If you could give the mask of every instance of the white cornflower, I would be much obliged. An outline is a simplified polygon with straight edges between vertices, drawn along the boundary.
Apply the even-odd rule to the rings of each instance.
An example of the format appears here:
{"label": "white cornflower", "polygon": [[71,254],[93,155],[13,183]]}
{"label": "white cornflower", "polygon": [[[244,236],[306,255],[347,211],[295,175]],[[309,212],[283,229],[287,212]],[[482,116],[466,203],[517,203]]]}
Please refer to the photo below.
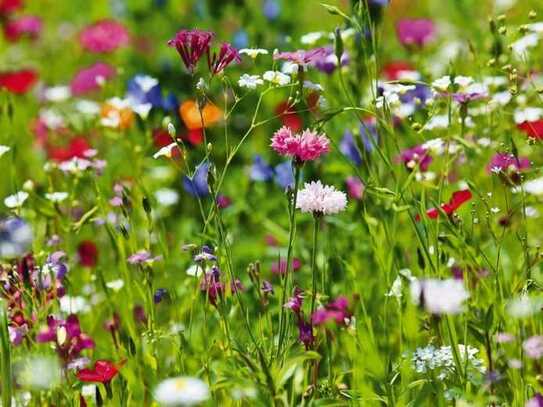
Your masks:
{"label": "white cornflower", "polygon": [[433,314],[456,314],[463,311],[463,304],[465,300],[469,298],[469,294],[462,281],[454,279],[439,280],[437,279],[428,279],[420,281],[413,281],[411,284],[411,298],[415,304],[424,306],[427,311]]}
{"label": "white cornflower", "polygon": [[159,149],[153,156],[154,159],[157,159],[161,157],[172,158],[173,150],[177,147],[177,143],[173,142],[166,146]]}
{"label": "white cornflower", "polygon": [[197,378],[189,377],[178,377],[164,380],[156,387],[154,394],[155,400],[162,405],[167,406],[190,406],[199,404],[205,401],[209,398],[209,389],[206,383]]}
{"label": "white cornflower", "polygon": [[311,212],[315,214],[333,214],[341,212],[345,209],[347,202],[347,197],[345,193],[337,190],[332,186],[325,186],[319,181],[306,183],[303,189],[299,191],[296,203],[296,208],[302,209],[302,212]]}
{"label": "white cornflower", "polygon": [[508,302],[506,306],[506,310],[508,314],[512,317],[517,318],[526,318],[531,316],[536,313],[540,312],[543,301],[541,298],[526,295],[522,295]]}
{"label": "white cornflower", "polygon": [[238,86],[243,87],[250,89],[255,89],[260,85],[264,83],[262,79],[261,79],[259,75],[255,75],[243,74],[238,81]]}
{"label": "white cornflower", "polygon": [[29,196],[28,192],[20,191],[16,193],[5,198],[4,201],[5,206],[11,209],[13,209],[18,208],[22,206]]}
{"label": "white cornflower", "polygon": [[240,54],[245,54],[254,59],[259,55],[265,55],[269,54],[269,51],[265,49],[257,48],[245,48],[240,50],[239,51]]}
{"label": "white cornflower", "polygon": [[6,153],[10,151],[12,149],[8,146],[2,145],[0,145],[0,157],[4,155]]}
{"label": "white cornflower", "polygon": [[46,193],[45,196],[47,199],[55,203],[58,203],[64,201],[67,197],[68,199],[68,193],[66,192],[54,192],[52,193]]}
{"label": "white cornflower", "polygon": [[289,84],[291,80],[290,76],[278,71],[266,71],[263,75],[263,79],[273,84],[283,86]]}
{"label": "white cornflower", "polygon": [[523,185],[524,190],[528,193],[530,194],[537,195],[543,195],[543,177],[535,179],[525,182]]}

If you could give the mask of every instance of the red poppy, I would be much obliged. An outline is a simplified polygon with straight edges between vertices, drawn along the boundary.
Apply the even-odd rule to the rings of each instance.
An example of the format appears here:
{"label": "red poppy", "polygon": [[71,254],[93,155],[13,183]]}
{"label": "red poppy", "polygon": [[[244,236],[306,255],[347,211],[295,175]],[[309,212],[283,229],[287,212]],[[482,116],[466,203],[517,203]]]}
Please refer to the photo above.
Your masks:
{"label": "red poppy", "polygon": [[526,121],[522,123],[517,125],[518,128],[529,136],[538,139],[543,139],[543,119],[540,119],[540,120],[529,122]]}
{"label": "red poppy", "polygon": [[89,267],[93,267],[96,265],[98,257],[98,250],[95,244],[91,241],[82,241],[78,247],[79,262],[82,266]]}
{"label": "red poppy", "polygon": [[38,76],[36,72],[28,69],[29,70],[24,70],[0,73],[0,88],[4,87],[9,91],[16,94],[23,94],[29,91],[38,79]]}
{"label": "red poppy", "polygon": [[401,61],[392,61],[384,66],[382,72],[384,76],[387,80],[399,80],[401,72],[410,71],[414,70],[413,66],[409,62]]}
{"label": "red poppy", "polygon": [[[468,201],[472,198],[472,194],[470,190],[461,190],[453,193],[451,198],[449,202],[441,205],[441,210],[448,215],[450,215],[456,210],[464,203]],[[436,208],[432,208],[427,211],[427,216],[432,219],[437,219],[440,213],[440,210]],[[420,220],[420,216],[417,214],[416,220]]]}
{"label": "red poppy", "polygon": [[81,158],[85,157],[85,152],[92,148],[84,137],[74,137],[70,142],[68,146],[62,147],[52,147],[48,148],[48,154],[50,158],[56,161],[61,162],[69,160],[75,157]]}
{"label": "red poppy", "polygon": [[283,125],[290,128],[293,132],[297,132],[301,129],[303,124],[302,119],[299,114],[295,112],[294,108],[286,101],[277,105],[275,112],[279,117]]}
{"label": "red poppy", "polygon": [[85,382],[105,383],[109,383],[118,373],[119,366],[117,366],[111,362],[104,360],[99,360],[95,362],[93,369],[83,369],[78,371],[76,375],[79,380]]}

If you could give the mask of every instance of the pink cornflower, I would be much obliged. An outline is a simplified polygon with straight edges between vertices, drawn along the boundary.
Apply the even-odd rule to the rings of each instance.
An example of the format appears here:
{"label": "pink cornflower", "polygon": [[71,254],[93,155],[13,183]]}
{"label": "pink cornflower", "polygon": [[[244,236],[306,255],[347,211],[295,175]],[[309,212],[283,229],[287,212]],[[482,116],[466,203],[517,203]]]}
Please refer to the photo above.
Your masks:
{"label": "pink cornflower", "polygon": [[433,40],[435,36],[435,27],[433,21],[426,19],[403,19],[398,22],[396,26],[397,35],[399,40],[402,45],[407,46],[415,45],[421,47]]}
{"label": "pink cornflower", "polygon": [[94,53],[107,53],[112,52],[119,48],[128,44],[130,39],[129,35],[125,27],[120,23],[114,20],[106,19],[97,22],[84,28],[79,35],[79,41],[82,47],[88,51]]}
{"label": "pink cornflower", "polygon": [[214,51],[212,58],[209,52],[208,55],[208,64],[210,72],[214,75],[219,73],[223,71],[230,63],[234,62],[239,63],[241,60],[238,50],[228,43],[223,43],[220,48],[218,54]]}
{"label": "pink cornflower", "polygon": [[307,129],[300,134],[294,134],[290,128],[284,126],[276,131],[272,139],[271,147],[279,154],[285,156],[290,156],[301,162],[313,160],[318,158],[329,151],[330,140],[324,135],[320,135],[314,131]]}
{"label": "pink cornflower", "polygon": [[86,93],[100,89],[103,82],[115,76],[116,72],[115,68],[105,63],[99,62],[95,64],[79,71],[72,80],[70,84],[71,91],[74,96],[79,96]]}
{"label": "pink cornflower", "polygon": [[19,40],[22,36],[27,36],[32,39],[36,39],[40,34],[42,30],[42,21],[39,17],[35,16],[21,16],[19,18],[7,21],[4,26],[4,33],[6,37],[9,41],[15,41]]}
{"label": "pink cornflower", "polygon": [[184,30],[177,32],[175,37],[168,41],[168,45],[176,48],[181,57],[182,60],[189,72],[193,73],[196,65],[199,60],[204,54],[209,52],[210,43],[214,37],[214,33],[200,30]]}
{"label": "pink cornflower", "polygon": [[318,61],[327,56],[328,52],[329,51],[325,48],[322,47],[309,50],[299,50],[292,52],[279,52],[274,55],[274,60],[283,60],[291,62],[300,65],[314,64]]}

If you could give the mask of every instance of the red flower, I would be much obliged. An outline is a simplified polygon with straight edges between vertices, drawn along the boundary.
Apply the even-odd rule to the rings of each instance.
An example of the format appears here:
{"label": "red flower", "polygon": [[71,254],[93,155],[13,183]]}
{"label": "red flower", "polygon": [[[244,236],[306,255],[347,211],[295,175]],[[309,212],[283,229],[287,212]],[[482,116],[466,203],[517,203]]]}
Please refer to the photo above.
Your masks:
{"label": "red flower", "polygon": [[303,124],[300,116],[291,105],[290,107],[287,101],[281,103],[276,107],[275,112],[279,117],[283,125],[290,128],[293,132],[297,132],[301,129]]}
{"label": "red flower", "polygon": [[[472,193],[468,190],[461,190],[453,193],[451,198],[449,202],[441,205],[441,210],[445,212],[448,215],[450,215],[464,203],[468,201],[472,198]],[[440,210],[436,208],[432,208],[427,211],[427,216],[432,219],[437,219],[440,213]],[[420,221],[420,217],[418,214],[416,219]]]}
{"label": "red flower", "polygon": [[0,15],[6,15],[15,11],[23,6],[23,1],[21,0],[0,0]]}
{"label": "red flower", "polygon": [[16,94],[23,94],[29,91],[34,84],[37,80],[38,76],[36,72],[28,69],[29,70],[23,70],[10,72],[6,72],[0,73],[0,88],[5,88],[9,91]]}
{"label": "red flower", "polygon": [[85,157],[85,152],[92,148],[84,137],[74,137],[66,147],[50,147],[48,150],[48,157],[56,161],[61,162],[69,160],[75,157],[81,158]]}
{"label": "red flower", "polygon": [[93,267],[96,265],[98,257],[98,251],[96,245],[91,241],[82,241],[78,247],[79,263],[84,266],[89,267]]}
{"label": "red flower", "polygon": [[121,366],[117,366],[111,362],[104,360],[99,360],[95,362],[93,369],[83,369],[78,371],[76,375],[79,380],[84,382],[109,383],[118,373],[118,369]]}
{"label": "red flower", "polygon": [[394,61],[390,62],[384,66],[382,72],[384,76],[387,80],[398,80],[401,76],[401,72],[406,72],[415,70],[412,65],[408,62],[402,61]]}
{"label": "red flower", "polygon": [[540,120],[529,122],[526,121],[522,123],[517,125],[518,128],[529,136],[538,139],[543,139],[543,119],[540,119]]}

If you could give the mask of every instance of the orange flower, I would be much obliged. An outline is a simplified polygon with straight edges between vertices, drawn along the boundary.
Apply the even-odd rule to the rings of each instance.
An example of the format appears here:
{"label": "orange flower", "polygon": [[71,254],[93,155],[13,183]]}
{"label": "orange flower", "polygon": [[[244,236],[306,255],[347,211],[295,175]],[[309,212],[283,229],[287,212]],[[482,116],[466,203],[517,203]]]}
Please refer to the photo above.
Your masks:
{"label": "orange flower", "polygon": [[134,113],[132,109],[127,106],[115,105],[115,104],[106,102],[102,106],[100,114],[102,118],[102,122],[109,127],[117,128],[123,130],[127,129],[131,127],[134,121]]}
{"label": "orange flower", "polygon": [[188,100],[181,104],[179,109],[179,113],[186,127],[190,130],[199,129],[203,127],[209,127],[220,121],[223,117],[223,112],[218,107],[211,103],[207,103],[202,110],[201,115],[196,102],[192,100]]}

